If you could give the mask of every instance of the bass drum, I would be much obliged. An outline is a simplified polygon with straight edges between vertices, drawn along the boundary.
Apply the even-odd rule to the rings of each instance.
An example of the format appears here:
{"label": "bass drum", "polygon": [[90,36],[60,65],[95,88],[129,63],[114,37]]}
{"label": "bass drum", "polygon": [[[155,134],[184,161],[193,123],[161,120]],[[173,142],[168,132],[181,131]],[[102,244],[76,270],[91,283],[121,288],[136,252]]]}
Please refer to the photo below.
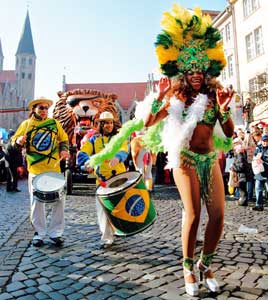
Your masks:
{"label": "bass drum", "polygon": [[65,179],[63,174],[54,172],[46,172],[38,175],[33,178],[33,187],[34,191],[33,193],[36,197],[36,199],[40,202],[47,203],[51,203],[55,202],[59,200],[59,193],[63,190],[65,183]]}
{"label": "bass drum", "polygon": [[153,203],[150,198],[150,195],[142,179],[142,175],[136,171],[131,172],[126,172],[115,176],[106,181],[106,187],[99,186],[96,192],[98,199],[103,207],[116,235],[119,236],[128,236],[133,235],[142,231],[151,225],[152,225],[156,217],[156,212]]}

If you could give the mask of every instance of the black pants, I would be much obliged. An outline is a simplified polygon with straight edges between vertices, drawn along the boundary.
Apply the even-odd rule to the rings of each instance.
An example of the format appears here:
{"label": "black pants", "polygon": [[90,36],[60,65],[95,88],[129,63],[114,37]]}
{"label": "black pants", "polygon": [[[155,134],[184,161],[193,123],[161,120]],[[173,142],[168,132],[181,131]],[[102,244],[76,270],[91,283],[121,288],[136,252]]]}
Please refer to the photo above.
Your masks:
{"label": "black pants", "polygon": [[246,203],[247,201],[247,182],[239,182],[239,186],[240,200],[241,204]]}
{"label": "black pants", "polygon": [[12,191],[16,189],[17,189],[18,179],[17,166],[10,164],[9,168],[6,169],[8,169],[7,176],[7,188],[6,186],[7,191]]}

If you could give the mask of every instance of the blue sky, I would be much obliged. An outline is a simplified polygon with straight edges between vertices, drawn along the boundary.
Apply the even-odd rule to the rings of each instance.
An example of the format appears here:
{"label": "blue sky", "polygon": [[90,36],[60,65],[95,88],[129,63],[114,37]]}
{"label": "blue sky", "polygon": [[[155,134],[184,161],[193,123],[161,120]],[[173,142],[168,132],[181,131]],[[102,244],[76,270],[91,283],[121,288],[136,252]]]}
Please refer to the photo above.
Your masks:
{"label": "blue sky", "polygon": [[[158,66],[154,52],[154,43],[156,35],[160,32],[160,21],[163,12],[169,10],[176,1],[166,0],[52,0],[34,0],[30,1],[18,0],[0,0],[0,35],[4,56],[4,70],[11,70],[15,68],[15,55],[22,30],[28,5],[34,43],[37,57],[36,72],[36,96],[46,96],[57,100],[57,93],[62,87],[62,73],[66,74],[67,83],[130,82],[146,81],[149,73],[154,72]],[[207,0],[183,0],[176,2],[185,7],[192,8],[199,5],[202,9],[223,10],[227,4],[226,0],[211,1]]]}

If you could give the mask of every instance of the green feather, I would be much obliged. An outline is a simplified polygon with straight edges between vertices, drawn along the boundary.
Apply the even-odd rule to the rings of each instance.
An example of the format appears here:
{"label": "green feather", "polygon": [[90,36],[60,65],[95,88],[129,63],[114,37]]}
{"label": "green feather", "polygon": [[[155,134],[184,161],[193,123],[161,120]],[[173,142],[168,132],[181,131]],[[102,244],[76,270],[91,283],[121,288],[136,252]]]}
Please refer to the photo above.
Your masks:
{"label": "green feather", "polygon": [[163,129],[163,121],[160,122],[148,128],[147,132],[145,134],[142,138],[142,140],[146,148],[147,149],[154,153],[163,152],[164,150],[162,143],[161,134],[161,133]]}
{"label": "green feather", "polygon": [[143,120],[132,119],[134,120],[130,120],[123,124],[118,133],[112,137],[110,141],[105,147],[102,151],[92,156],[89,163],[91,167],[96,167],[97,165],[101,165],[104,161],[108,159],[112,159],[115,155],[115,154],[119,152],[123,144],[130,136],[133,132],[141,130],[144,126]]}
{"label": "green feather", "polygon": [[232,138],[220,138],[219,136],[215,135],[213,135],[213,140],[214,148],[218,150],[221,150],[225,152],[230,151],[228,150],[232,149],[232,140],[233,142]]}
{"label": "green feather", "polygon": [[175,76],[178,72],[178,70],[177,61],[168,61],[166,64],[162,64],[161,67],[162,73],[167,76],[170,77]]}
{"label": "green feather", "polygon": [[160,46],[158,45],[163,45],[165,48],[166,49],[173,45],[173,43],[172,39],[169,34],[165,31],[162,31],[161,33],[157,35],[156,41],[154,45],[156,46],[154,47]]}

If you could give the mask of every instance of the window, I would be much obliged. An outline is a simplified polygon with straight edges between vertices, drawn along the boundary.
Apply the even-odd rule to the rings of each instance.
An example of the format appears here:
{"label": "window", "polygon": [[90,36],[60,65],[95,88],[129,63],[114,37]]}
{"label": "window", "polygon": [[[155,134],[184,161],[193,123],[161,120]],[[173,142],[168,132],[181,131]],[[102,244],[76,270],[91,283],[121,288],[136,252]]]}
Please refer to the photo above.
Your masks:
{"label": "window", "polygon": [[249,91],[252,92],[257,91],[258,87],[257,86],[257,80],[255,76],[254,78],[250,79],[249,82]]}
{"label": "window", "polygon": [[224,29],[220,30],[220,32],[222,40],[224,40]]}
{"label": "window", "polygon": [[264,54],[263,40],[262,33],[262,28],[261,26],[257,28],[254,31],[247,35],[245,39],[246,43],[247,59],[249,61],[263,54]]}
{"label": "window", "polygon": [[28,75],[28,79],[31,80],[32,78],[32,74],[30,72]]}
{"label": "window", "polygon": [[230,23],[228,23],[225,27],[226,41],[230,41],[231,40],[231,36]]}
{"label": "window", "polygon": [[251,33],[246,36],[246,45],[247,57],[248,61],[251,61],[254,57],[254,46],[253,37],[253,33]]}
{"label": "window", "polygon": [[32,65],[32,58],[29,58],[29,65]]}
{"label": "window", "polygon": [[225,81],[227,77],[226,74],[226,68],[224,68],[221,73],[222,79],[222,81]]}
{"label": "window", "polygon": [[26,64],[26,58],[23,57],[21,60],[21,64],[24,65]]}
{"label": "window", "polygon": [[244,17],[247,17],[255,11],[260,7],[259,2],[259,0],[243,0]]}
{"label": "window", "polygon": [[258,28],[254,30],[255,46],[256,52],[256,56],[259,56],[263,54],[264,53],[263,44],[262,32],[262,28],[261,26],[259,27]]}
{"label": "window", "polygon": [[21,78],[24,79],[25,77],[25,73],[23,71],[21,74]]}
{"label": "window", "polygon": [[227,58],[228,62],[228,76],[231,77],[232,77],[234,73],[233,68],[233,55],[229,55]]}

